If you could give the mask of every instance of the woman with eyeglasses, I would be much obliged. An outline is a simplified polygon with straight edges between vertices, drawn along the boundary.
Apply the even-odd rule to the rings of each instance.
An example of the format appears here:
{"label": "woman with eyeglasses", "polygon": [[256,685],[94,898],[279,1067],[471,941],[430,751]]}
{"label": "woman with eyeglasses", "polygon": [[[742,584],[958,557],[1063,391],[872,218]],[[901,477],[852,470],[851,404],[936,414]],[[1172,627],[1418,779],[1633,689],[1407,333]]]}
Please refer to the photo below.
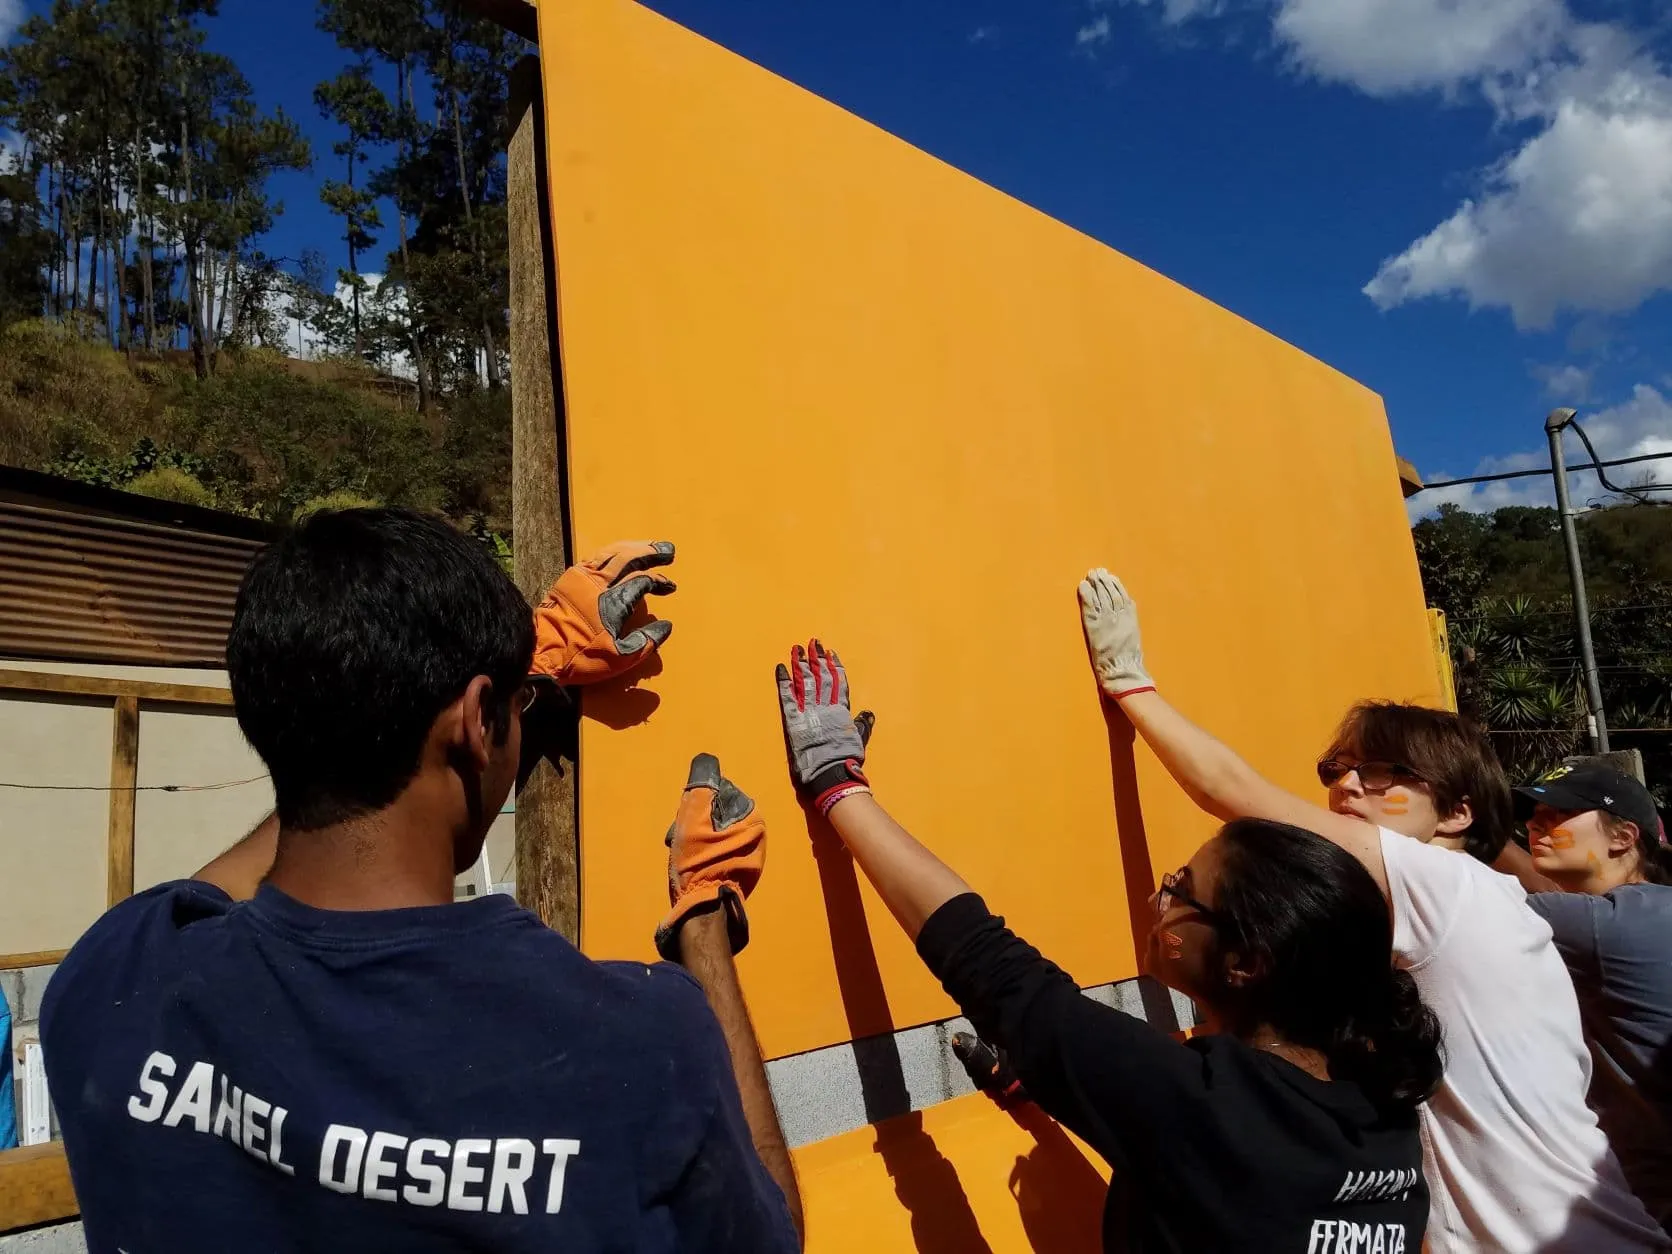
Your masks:
{"label": "woman with eyeglasses", "polygon": [[866,743],[850,712],[847,677],[837,657],[815,642],[778,668],[778,687],[794,781],[805,802],[827,818],[929,966],[985,1039],[1002,1047],[1030,1097],[1104,1156],[1116,1172],[1102,1225],[1106,1250],[1266,1254],[1270,1252],[1418,1254],[1429,1210],[1416,1110],[1441,1080],[1440,1031],[1410,976],[1392,965],[1392,926],[1373,878],[1354,858],[1311,832],[1257,819],[1229,823],[1158,890],[1144,965],[1151,975],[1195,1000],[1208,1033],[1183,1044],[1143,1021],[1084,997],[1075,981],[1006,928],[959,876],[897,824],[875,800],[862,770]]}
{"label": "woman with eyeglasses", "polygon": [[1514,880],[1489,868],[1512,824],[1509,785],[1482,733],[1452,712],[1389,702],[1364,702],[1351,709],[1318,767],[1328,808],[1268,782],[1236,753],[1184,717],[1159,694],[1144,665],[1136,607],[1114,575],[1096,569],[1078,586],[1083,621],[1098,683],[1188,794],[1218,819],[1255,818],[1293,824],[1315,832],[1360,863],[1380,891],[1366,908],[1392,923],[1394,960],[1413,979],[1445,1032],[1444,1080],[1421,1112],[1425,1170],[1433,1202],[1426,1239],[1431,1254],[1587,1254],[1672,1248],[1672,1244],[1631,1191],[1585,1097],[1591,1073],[1577,999],[1548,924],[1528,907],[1526,894]]}

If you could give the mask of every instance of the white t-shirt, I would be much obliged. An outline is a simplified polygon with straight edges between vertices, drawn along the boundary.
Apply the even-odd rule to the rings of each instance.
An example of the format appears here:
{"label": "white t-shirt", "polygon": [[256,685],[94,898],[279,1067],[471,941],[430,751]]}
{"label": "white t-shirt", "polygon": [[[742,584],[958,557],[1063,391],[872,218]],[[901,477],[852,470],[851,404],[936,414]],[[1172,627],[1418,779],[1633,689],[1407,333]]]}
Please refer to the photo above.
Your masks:
{"label": "white t-shirt", "polygon": [[1426,1247],[1437,1254],[1490,1251],[1506,1254],[1606,1254],[1611,1251],[1672,1249],[1670,1240],[1629,1189],[1586,1098],[1592,1070],[1574,990],[1546,923],[1528,908],[1522,886],[1468,856],[1383,829],[1381,842],[1392,906],[1396,962],[1409,971],[1443,1026],[1446,1054],[1445,1080],[1421,1113],[1424,1165],[1432,1200]]}

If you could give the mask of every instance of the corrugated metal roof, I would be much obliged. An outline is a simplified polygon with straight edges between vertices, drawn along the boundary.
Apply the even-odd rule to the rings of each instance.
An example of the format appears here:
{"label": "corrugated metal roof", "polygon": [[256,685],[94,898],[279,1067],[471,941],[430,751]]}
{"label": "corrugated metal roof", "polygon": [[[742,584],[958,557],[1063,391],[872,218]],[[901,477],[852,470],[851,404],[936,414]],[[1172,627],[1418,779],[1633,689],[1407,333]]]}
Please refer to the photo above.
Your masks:
{"label": "corrugated metal roof", "polygon": [[221,666],[238,585],[263,540],[250,535],[228,535],[113,514],[0,497],[0,656],[122,663]]}

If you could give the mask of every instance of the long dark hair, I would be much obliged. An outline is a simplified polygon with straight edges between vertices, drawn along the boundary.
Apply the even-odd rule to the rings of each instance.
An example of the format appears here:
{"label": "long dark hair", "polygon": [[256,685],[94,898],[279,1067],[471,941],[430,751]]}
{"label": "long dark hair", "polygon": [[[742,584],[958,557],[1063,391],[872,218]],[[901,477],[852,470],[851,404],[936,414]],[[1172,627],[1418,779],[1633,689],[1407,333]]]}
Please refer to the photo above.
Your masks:
{"label": "long dark hair", "polygon": [[1393,966],[1391,921],[1387,904],[1369,872],[1350,854],[1312,832],[1281,823],[1244,818],[1227,824],[1219,834],[1223,856],[1214,905],[1224,924],[1218,929],[1221,950],[1236,952],[1256,973],[1251,983],[1222,989],[1223,1003],[1233,1022],[1249,1028],[1265,1024],[1293,1044],[1321,1051],[1334,1079],[1356,1083],[1380,1109],[1406,1113],[1427,1099],[1439,1085],[1443,1070],[1440,1022],[1422,1000],[1411,975]]}

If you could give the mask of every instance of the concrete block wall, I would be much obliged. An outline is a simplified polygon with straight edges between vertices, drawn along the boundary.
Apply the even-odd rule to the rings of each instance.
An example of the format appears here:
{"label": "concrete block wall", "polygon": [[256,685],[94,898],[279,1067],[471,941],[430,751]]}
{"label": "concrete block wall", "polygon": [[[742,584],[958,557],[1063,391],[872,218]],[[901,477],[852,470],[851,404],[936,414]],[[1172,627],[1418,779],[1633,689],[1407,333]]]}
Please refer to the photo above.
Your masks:
{"label": "concrete block wall", "polygon": [[73,1222],[48,1226],[0,1236],[0,1254],[87,1254],[88,1248],[80,1222]]}

